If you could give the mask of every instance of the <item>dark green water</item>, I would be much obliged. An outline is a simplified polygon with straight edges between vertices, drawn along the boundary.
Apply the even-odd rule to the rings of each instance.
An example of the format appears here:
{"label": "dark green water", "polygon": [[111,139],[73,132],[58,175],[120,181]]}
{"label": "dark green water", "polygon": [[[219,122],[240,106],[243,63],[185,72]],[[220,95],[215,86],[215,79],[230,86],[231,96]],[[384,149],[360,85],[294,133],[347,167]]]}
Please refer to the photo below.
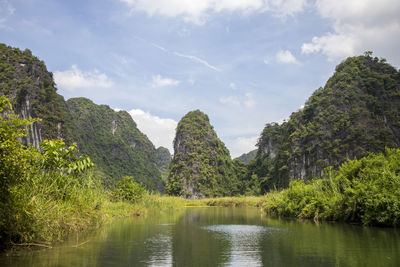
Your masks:
{"label": "dark green water", "polygon": [[248,267],[257,266],[400,266],[400,230],[386,228],[371,228],[342,224],[323,223],[318,225],[310,221],[302,222],[294,220],[268,218],[261,214],[258,209],[250,208],[190,208],[179,214],[166,214],[120,220],[86,237],[76,236],[58,248],[32,251],[22,251],[0,256],[0,266],[244,266]]}

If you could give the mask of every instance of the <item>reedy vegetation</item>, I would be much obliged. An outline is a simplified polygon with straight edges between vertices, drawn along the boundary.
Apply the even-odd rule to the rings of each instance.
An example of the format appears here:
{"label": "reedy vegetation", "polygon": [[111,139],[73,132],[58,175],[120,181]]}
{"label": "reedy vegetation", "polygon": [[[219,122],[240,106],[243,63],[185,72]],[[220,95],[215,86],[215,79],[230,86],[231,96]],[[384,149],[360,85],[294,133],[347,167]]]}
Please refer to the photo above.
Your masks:
{"label": "reedy vegetation", "polygon": [[308,182],[297,180],[291,182],[288,188],[279,192],[275,191],[267,194],[262,207],[270,214],[318,220],[334,220],[360,223],[367,225],[400,226],[400,149],[386,149],[385,153],[372,154],[359,160],[350,160],[342,164],[337,171],[330,167],[325,169],[325,173],[322,179],[314,179]]}
{"label": "reedy vegetation", "polygon": [[53,243],[65,239],[70,233],[101,225],[113,217],[119,217],[144,214],[149,210],[170,210],[184,208],[184,199],[174,198],[162,198],[158,195],[149,195],[142,186],[132,181],[132,177],[125,177],[118,182],[114,191],[105,191],[99,179],[90,168],[94,165],[87,156],[78,156],[75,145],[66,147],[63,140],[43,140],[40,150],[29,146],[24,146],[19,139],[25,135],[23,127],[31,124],[35,120],[23,120],[13,113],[10,101],[2,95],[0,99],[0,215],[0,244],[5,247],[13,243],[31,245],[40,245]]}

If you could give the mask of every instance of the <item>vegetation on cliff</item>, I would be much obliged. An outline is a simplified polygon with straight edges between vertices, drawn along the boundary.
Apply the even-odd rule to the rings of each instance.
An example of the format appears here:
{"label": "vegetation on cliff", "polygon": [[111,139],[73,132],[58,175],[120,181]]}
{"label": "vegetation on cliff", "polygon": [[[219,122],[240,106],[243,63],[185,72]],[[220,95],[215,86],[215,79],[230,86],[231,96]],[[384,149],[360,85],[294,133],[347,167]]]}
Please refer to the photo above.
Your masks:
{"label": "vegetation on cliff", "polygon": [[96,164],[96,175],[103,177],[103,181],[106,185],[111,187],[124,176],[133,176],[150,190],[163,190],[164,184],[161,179],[160,169],[163,167],[157,167],[156,151],[153,145],[145,135],[140,132],[129,114],[123,111],[117,112],[104,105],[97,105],[87,99],[79,98],[66,101],[57,92],[52,73],[47,71],[44,62],[33,56],[30,50],[23,51],[19,49],[0,44],[0,95],[8,97],[11,101],[15,112],[23,119],[40,118],[29,125],[24,126],[27,134],[21,138],[24,144],[39,148],[39,143],[45,139],[58,139],[63,138],[67,144],[77,143],[81,155],[89,155]]}
{"label": "vegetation on cliff", "polygon": [[255,159],[255,158],[257,154],[257,149],[253,150],[247,153],[245,153],[240,156],[236,158],[235,159],[243,163],[248,163],[254,159]]}
{"label": "vegetation on cliff", "polygon": [[72,139],[77,142],[80,152],[89,155],[96,164],[97,171],[101,171],[107,179],[104,182],[109,185],[125,176],[134,176],[136,181],[141,183],[146,186],[149,190],[156,190],[160,191],[164,188],[160,172],[157,167],[156,149],[147,136],[140,132],[130,115],[125,111],[116,111],[105,105],[97,105],[88,99],[84,98],[72,98],[66,102],[68,107],[69,113],[68,127],[71,131]]}
{"label": "vegetation on cliff", "polygon": [[10,99],[13,105],[15,112],[25,119],[31,118],[41,118],[41,121],[35,121],[31,126],[26,128],[28,134],[24,138],[25,143],[32,144],[38,148],[40,140],[47,139],[61,138],[68,139],[68,130],[64,127],[67,113],[63,97],[57,94],[53,78],[52,73],[47,71],[45,63],[32,55],[31,51],[27,49],[24,52],[17,48],[12,48],[0,43],[0,95],[4,95]]}
{"label": "vegetation on cliff", "polygon": [[308,100],[303,108],[291,115],[289,120],[280,125],[274,123],[266,125],[259,139],[257,157],[250,165],[250,175],[256,175],[263,193],[272,189],[288,187],[290,180],[297,179],[307,180],[316,177],[322,177],[324,168],[331,166],[336,168],[347,159],[360,158],[371,152],[384,152],[385,147],[396,148],[400,147],[400,73],[382,59],[371,57],[371,53],[367,52],[364,56],[352,57],[347,59],[336,67],[336,71],[323,88],[318,89]]}
{"label": "vegetation on cliff", "polygon": [[167,148],[163,147],[159,147],[156,151],[156,155],[157,165],[159,170],[161,174],[162,179],[164,183],[167,183],[168,179],[169,171],[169,167],[172,160],[172,156]]}
{"label": "vegetation on cliff", "polygon": [[235,166],[231,159],[229,151],[217,136],[213,128],[210,123],[207,115],[198,110],[187,113],[178,124],[174,144],[174,157],[170,166],[170,172],[168,182],[166,189],[169,194],[197,198],[206,196],[208,197],[236,195],[240,193],[240,188],[241,184],[235,170]]}

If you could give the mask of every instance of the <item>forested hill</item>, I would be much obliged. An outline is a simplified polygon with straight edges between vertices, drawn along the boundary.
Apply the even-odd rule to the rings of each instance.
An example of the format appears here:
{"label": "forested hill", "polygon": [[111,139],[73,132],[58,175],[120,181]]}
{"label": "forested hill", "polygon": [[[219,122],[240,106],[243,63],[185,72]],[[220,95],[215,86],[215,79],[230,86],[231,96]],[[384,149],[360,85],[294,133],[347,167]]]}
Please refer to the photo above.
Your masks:
{"label": "forested hill", "polygon": [[308,179],[321,176],[324,169],[329,166],[337,166],[347,159],[360,158],[371,152],[379,152],[384,151],[386,147],[400,147],[400,73],[383,59],[372,57],[370,51],[362,56],[348,58],[336,67],[336,71],[323,88],[316,90],[306,103],[303,109],[293,113],[288,121],[280,125],[274,123],[266,125],[259,140],[258,145],[257,158],[251,163],[250,173],[257,176],[261,186],[262,192],[275,188],[287,187],[291,179]]}
{"label": "forested hill", "polygon": [[25,119],[30,117],[43,119],[39,122],[35,122],[32,126],[27,129],[28,135],[26,138],[26,143],[31,144],[38,148],[40,141],[44,138],[52,139],[57,138],[63,138],[68,139],[68,129],[65,128],[66,112],[65,102],[62,96],[57,94],[53,78],[52,73],[47,71],[45,64],[32,55],[31,51],[27,49],[23,51],[9,47],[4,44],[0,44],[0,94],[9,97],[13,102],[13,107],[16,113]]}
{"label": "forested hill", "polygon": [[258,150],[256,149],[254,150],[253,150],[247,153],[245,153],[240,156],[236,158],[234,158],[241,162],[244,163],[248,163],[256,157],[257,153]]}
{"label": "forested hill", "polygon": [[44,62],[33,56],[30,50],[23,51],[19,49],[0,44],[0,94],[11,98],[15,112],[23,118],[33,117],[42,119],[26,129],[28,134],[25,143],[39,147],[39,143],[44,139],[64,138],[68,143],[77,142],[80,152],[89,155],[96,165],[98,174],[103,176],[106,183],[113,183],[124,175],[133,176],[135,180],[144,183],[150,190],[162,190],[163,184],[156,157],[156,150],[150,140],[138,130],[135,123],[128,113],[123,111],[117,112],[104,105],[97,105],[87,99],[79,98],[66,101],[57,92],[53,78],[52,73],[48,72]]}
{"label": "forested hill", "polygon": [[72,98],[66,101],[69,113],[68,129],[70,129],[72,139],[77,142],[80,152],[89,155],[96,164],[97,168],[104,173],[106,177],[113,177],[118,179],[124,176],[133,176],[135,181],[143,183],[150,189],[163,190],[163,185],[160,172],[157,166],[156,149],[147,136],[140,132],[132,118],[126,111],[115,111],[106,105],[96,105],[91,100],[84,98]]}
{"label": "forested hill", "polygon": [[167,187],[167,193],[175,195],[180,195],[197,198],[206,196],[208,197],[234,195],[239,193],[241,184],[235,170],[235,166],[231,159],[229,151],[218,137],[210,123],[207,115],[198,110],[187,113],[178,124],[176,134],[174,141],[174,156],[170,166],[170,172]]}

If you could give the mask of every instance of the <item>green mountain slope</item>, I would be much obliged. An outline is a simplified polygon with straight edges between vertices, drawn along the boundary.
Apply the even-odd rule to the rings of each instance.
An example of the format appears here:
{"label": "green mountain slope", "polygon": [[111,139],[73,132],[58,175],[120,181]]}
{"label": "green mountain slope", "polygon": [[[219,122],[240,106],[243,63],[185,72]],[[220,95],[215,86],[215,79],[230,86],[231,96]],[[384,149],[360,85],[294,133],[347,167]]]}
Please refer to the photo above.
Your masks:
{"label": "green mountain slope", "polygon": [[336,167],[347,159],[360,158],[371,152],[382,152],[387,147],[400,147],[400,73],[383,60],[371,57],[369,53],[363,56],[353,57],[347,59],[336,67],[336,71],[323,88],[318,89],[307,101],[304,108],[292,114],[289,120],[281,125],[275,124],[267,124],[262,133],[258,143],[258,150],[256,159],[250,167],[252,175],[257,175],[263,192],[276,188],[286,187],[290,180],[297,179],[305,180],[314,177],[321,177],[325,167],[330,166]]}
{"label": "green mountain slope", "polygon": [[79,98],[66,101],[57,92],[53,78],[52,73],[47,71],[44,62],[33,56],[29,50],[22,51],[0,43],[0,95],[5,95],[11,99],[16,114],[24,118],[32,117],[42,119],[26,129],[28,134],[23,142],[39,147],[39,143],[44,139],[64,138],[68,143],[77,142],[81,153],[89,155],[106,182],[111,184],[125,175],[134,176],[135,180],[144,183],[150,190],[163,190],[163,184],[156,157],[156,150],[147,137],[138,130],[135,123],[127,112],[115,112],[107,106],[95,104],[87,99]]}
{"label": "green mountain slope", "polygon": [[163,147],[159,147],[158,149],[157,147],[156,153],[157,165],[161,174],[162,178],[162,180],[166,183],[168,179],[169,171],[169,167],[172,160],[172,156],[167,148]]}
{"label": "green mountain slope", "polygon": [[235,171],[235,166],[231,159],[229,151],[217,136],[209,121],[208,116],[197,109],[188,113],[182,118],[178,124],[174,144],[174,157],[171,163],[168,183],[166,188],[168,193],[170,194],[196,198],[206,196],[208,197],[234,195],[239,193],[240,189],[240,182]]}
{"label": "green mountain slope", "polygon": [[57,94],[52,75],[52,73],[47,71],[44,62],[33,56],[30,50],[21,51],[19,48],[12,48],[4,44],[0,44],[0,95],[6,95],[13,103],[13,107],[15,112],[25,119],[29,117],[37,118],[41,118],[42,122],[36,122],[31,126],[27,128],[28,136],[24,139],[25,143],[34,145],[35,147],[39,147],[39,142],[44,138],[52,139],[57,138],[63,138],[68,139],[68,129],[65,128],[66,108],[63,97]]}
{"label": "green mountain slope", "polygon": [[67,102],[70,118],[68,126],[71,130],[72,139],[77,142],[80,152],[88,154],[96,165],[105,175],[113,180],[118,180],[124,176],[134,176],[135,181],[145,184],[149,189],[158,190],[162,190],[163,187],[161,179],[161,175],[157,167],[156,150],[150,140],[142,133],[138,130],[136,124],[131,117],[126,111],[121,111],[117,112],[105,105],[97,105],[88,99],[84,98],[71,98]]}
{"label": "green mountain slope", "polygon": [[254,150],[253,150],[247,153],[245,153],[240,156],[234,159],[238,159],[237,160],[243,163],[249,163],[251,160],[255,159],[258,150],[256,149]]}

